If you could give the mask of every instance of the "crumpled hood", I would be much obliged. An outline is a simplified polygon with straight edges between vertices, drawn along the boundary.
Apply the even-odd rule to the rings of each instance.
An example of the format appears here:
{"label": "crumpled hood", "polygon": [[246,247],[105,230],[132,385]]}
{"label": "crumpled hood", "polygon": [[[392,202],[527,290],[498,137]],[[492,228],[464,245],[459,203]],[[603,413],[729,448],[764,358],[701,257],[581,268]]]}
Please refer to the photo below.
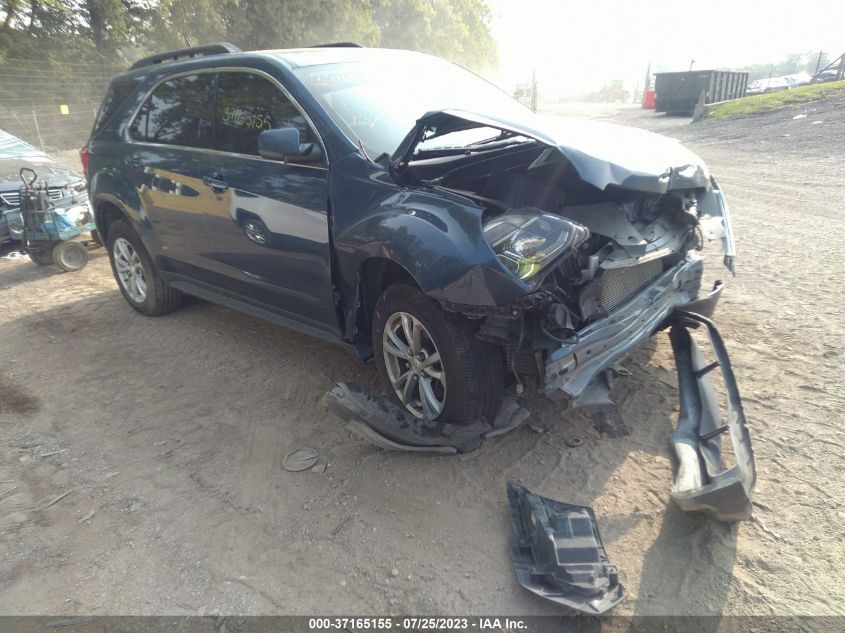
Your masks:
{"label": "crumpled hood", "polygon": [[701,159],[674,139],[636,128],[621,125],[582,119],[572,119],[537,114],[526,109],[526,115],[518,120],[509,120],[461,110],[442,110],[424,115],[399,147],[393,158],[397,163],[410,157],[426,130],[438,130],[436,135],[477,127],[490,127],[526,136],[558,149],[573,166],[582,180],[602,190],[611,185],[634,190],[661,193],[670,189],[710,187],[709,171]]}

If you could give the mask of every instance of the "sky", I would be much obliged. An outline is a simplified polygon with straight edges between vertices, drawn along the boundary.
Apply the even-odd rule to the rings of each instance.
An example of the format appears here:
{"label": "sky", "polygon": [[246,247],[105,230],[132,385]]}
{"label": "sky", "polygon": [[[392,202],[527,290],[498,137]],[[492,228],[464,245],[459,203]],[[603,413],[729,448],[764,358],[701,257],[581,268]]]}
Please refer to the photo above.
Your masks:
{"label": "sky", "polygon": [[623,79],[628,91],[643,83],[649,61],[654,71],[688,70],[692,58],[696,69],[722,68],[727,69],[753,64],[779,62],[791,53],[824,50],[832,60],[845,50],[845,3],[838,0],[804,0],[800,2],[733,0],[487,0],[492,12],[492,31],[499,44],[500,63],[498,71],[488,73],[491,80],[505,88],[529,80],[535,68],[541,93],[575,94],[599,89],[613,79]]}

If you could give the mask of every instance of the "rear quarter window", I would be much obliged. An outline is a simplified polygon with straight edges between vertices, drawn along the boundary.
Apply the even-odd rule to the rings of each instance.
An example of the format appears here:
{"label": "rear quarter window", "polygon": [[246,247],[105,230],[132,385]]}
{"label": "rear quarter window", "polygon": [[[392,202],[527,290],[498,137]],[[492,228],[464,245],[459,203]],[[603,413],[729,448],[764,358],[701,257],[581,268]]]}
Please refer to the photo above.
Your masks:
{"label": "rear quarter window", "polygon": [[129,128],[129,134],[132,139],[138,141],[189,147],[210,148],[212,144],[213,92],[214,76],[211,72],[182,76],[167,80],[157,86],[142,106]]}
{"label": "rear quarter window", "polygon": [[119,83],[112,83],[108,89],[96,116],[91,135],[95,135],[104,128],[127,98],[135,91],[137,82],[123,82]]}

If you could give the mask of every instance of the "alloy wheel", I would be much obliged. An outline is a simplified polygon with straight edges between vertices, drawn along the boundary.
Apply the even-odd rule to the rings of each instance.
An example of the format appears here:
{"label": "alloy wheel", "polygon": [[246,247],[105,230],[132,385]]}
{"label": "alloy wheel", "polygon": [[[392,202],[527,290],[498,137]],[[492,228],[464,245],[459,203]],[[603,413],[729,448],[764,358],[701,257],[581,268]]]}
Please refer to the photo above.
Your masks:
{"label": "alloy wheel", "polygon": [[403,312],[397,312],[390,316],[385,325],[383,336],[383,354],[389,380],[397,395],[408,411],[420,419],[435,420],[443,411],[446,399],[446,378],[439,350],[430,334],[423,324],[413,315]]}
{"label": "alloy wheel", "polygon": [[129,241],[121,236],[114,240],[113,251],[114,262],[118,277],[123,288],[132,300],[138,303],[143,303],[146,298],[147,288],[144,270],[137,252]]}

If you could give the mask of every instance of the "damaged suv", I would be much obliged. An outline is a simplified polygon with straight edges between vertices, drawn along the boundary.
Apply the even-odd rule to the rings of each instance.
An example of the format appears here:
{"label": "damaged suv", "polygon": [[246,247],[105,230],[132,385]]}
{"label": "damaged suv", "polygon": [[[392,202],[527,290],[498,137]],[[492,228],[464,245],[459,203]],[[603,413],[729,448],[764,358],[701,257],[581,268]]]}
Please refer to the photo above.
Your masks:
{"label": "damaged suv", "polygon": [[619,361],[680,311],[711,315],[723,286],[701,293],[703,262],[697,253],[708,239],[721,240],[725,265],[733,271],[735,253],[728,204],[700,158],[671,139],[623,126],[541,117],[469,71],[426,54],[348,46],[253,52],[220,43],[143,58],[112,83],[83,156],[99,232],[105,236],[117,285],[133,309],[155,316],[176,308],[182,293],[199,296],[346,346],[362,359],[374,359],[390,400],[413,419],[458,425],[496,418],[506,381],[537,386],[550,397],[567,399],[576,405],[606,401],[610,376]]}

